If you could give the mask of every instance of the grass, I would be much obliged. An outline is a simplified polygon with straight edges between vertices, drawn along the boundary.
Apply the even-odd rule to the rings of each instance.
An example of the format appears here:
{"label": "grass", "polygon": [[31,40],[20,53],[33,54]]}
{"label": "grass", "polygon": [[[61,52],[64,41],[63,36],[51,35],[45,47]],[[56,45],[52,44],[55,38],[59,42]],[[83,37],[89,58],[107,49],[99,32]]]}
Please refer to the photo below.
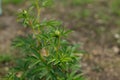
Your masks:
{"label": "grass", "polygon": [[94,0],[72,0],[72,5],[76,6],[90,4],[88,3],[93,3]]}
{"label": "grass", "polygon": [[23,2],[25,0],[3,0],[3,3],[8,4],[12,4],[10,3],[15,4],[19,4]]}
{"label": "grass", "polygon": [[9,64],[12,62],[13,58],[13,56],[9,54],[5,53],[7,54],[1,54],[0,57],[0,72],[1,76],[0,74],[0,80],[8,80],[4,78],[6,77],[5,76],[8,72],[11,65]]}
{"label": "grass", "polygon": [[119,11],[120,5],[120,0],[115,0],[111,1],[111,4],[110,5],[112,13],[118,16],[120,16],[120,9]]}
{"label": "grass", "polygon": [[0,63],[7,62],[8,62],[12,60],[12,56],[9,54],[3,54],[5,55],[0,55]]}

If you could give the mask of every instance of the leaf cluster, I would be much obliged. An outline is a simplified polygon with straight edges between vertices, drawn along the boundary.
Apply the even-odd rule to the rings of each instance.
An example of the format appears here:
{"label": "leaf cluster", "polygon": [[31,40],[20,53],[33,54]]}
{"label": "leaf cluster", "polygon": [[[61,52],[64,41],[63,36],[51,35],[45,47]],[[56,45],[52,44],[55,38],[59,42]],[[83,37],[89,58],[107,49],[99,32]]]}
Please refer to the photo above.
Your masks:
{"label": "leaf cluster", "polygon": [[[62,28],[62,24],[60,21],[52,20],[40,20],[40,12],[41,6],[39,6],[39,0],[35,0],[36,4],[37,5],[33,5],[32,9],[30,8],[26,10],[22,10],[19,14],[18,16],[20,20],[23,24],[31,29],[31,33],[28,36],[24,37],[19,37],[14,40],[13,45],[13,46],[18,48],[25,54],[22,58],[17,60],[17,65],[13,70],[9,78],[9,80],[83,80],[83,78],[81,74],[80,75],[81,71],[79,61],[80,60],[78,54],[77,56],[76,46],[72,45],[67,41],[68,40],[63,39],[67,37],[69,32],[72,32],[69,30],[65,30],[63,26]],[[31,15],[30,11],[33,10],[33,6],[35,8],[36,6],[37,10],[37,15],[35,16],[36,12],[35,14],[32,13]],[[47,3],[46,1],[50,1],[51,0],[46,0],[45,2],[43,1],[44,5],[48,4]],[[41,1],[43,0],[40,0]]]}

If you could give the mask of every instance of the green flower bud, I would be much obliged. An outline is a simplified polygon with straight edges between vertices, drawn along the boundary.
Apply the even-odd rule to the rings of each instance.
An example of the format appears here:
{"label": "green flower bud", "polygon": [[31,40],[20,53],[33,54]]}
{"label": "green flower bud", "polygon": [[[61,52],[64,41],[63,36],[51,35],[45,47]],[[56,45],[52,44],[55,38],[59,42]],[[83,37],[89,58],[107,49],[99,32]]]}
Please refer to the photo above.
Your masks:
{"label": "green flower bud", "polygon": [[22,11],[24,12],[22,13],[27,14],[27,11],[25,10]]}
{"label": "green flower bud", "polygon": [[25,18],[27,14],[27,11],[25,10],[23,10],[23,13],[22,13]]}
{"label": "green flower bud", "polygon": [[60,35],[60,31],[56,30],[55,33],[56,35]]}
{"label": "green flower bud", "polygon": [[59,37],[60,36],[60,32],[61,31],[57,30],[55,32],[55,37]]}

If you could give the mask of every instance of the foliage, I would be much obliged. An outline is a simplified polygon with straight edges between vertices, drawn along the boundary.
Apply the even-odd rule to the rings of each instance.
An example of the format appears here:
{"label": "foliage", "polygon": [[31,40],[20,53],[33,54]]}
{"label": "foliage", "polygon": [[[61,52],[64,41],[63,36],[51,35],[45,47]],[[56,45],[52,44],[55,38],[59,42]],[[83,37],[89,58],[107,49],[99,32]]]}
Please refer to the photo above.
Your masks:
{"label": "foliage", "polygon": [[24,1],[25,0],[3,0],[3,3],[7,4],[10,3],[14,4],[18,4]]}
{"label": "foliage", "polygon": [[8,55],[3,54],[5,55],[0,55],[0,63],[4,62],[8,62],[12,60],[12,56],[7,54]]}
{"label": "foliage", "polygon": [[111,2],[110,6],[113,14],[120,16],[120,10],[119,12],[120,4],[120,0],[115,0],[111,1]]}
{"label": "foliage", "polygon": [[[36,1],[32,1],[32,7],[28,8],[30,9],[23,10],[19,13],[18,18],[21,22],[22,20],[23,25],[30,28],[31,30],[30,34],[28,36],[24,37],[19,37],[15,39],[13,45],[15,46],[13,47],[18,47],[22,52],[23,50],[24,56],[22,56],[22,58],[17,60],[17,66],[13,69],[12,70],[9,76],[8,80],[82,80],[84,79],[82,75],[81,76],[81,71],[79,62],[80,58],[78,53],[77,48],[78,45],[73,45],[71,44],[66,40],[63,38],[67,37],[69,32],[72,32],[69,30],[65,30],[65,29],[60,21],[52,20],[40,20],[41,16],[40,17],[41,9],[43,8],[51,5],[51,0],[34,0]],[[35,13],[32,12],[37,12]]]}
{"label": "foliage", "polygon": [[93,2],[95,0],[72,0],[72,4],[75,5],[85,5]]}

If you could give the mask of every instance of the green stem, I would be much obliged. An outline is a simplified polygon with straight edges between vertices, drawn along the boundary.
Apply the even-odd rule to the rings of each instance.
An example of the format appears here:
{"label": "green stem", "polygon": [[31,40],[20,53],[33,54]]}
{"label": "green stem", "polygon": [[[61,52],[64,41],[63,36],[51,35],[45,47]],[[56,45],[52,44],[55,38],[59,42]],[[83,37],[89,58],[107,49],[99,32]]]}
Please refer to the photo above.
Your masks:
{"label": "green stem", "polygon": [[36,18],[39,23],[40,21],[40,12],[41,12],[39,4],[39,0],[36,0],[36,4],[37,12],[37,18]]}

